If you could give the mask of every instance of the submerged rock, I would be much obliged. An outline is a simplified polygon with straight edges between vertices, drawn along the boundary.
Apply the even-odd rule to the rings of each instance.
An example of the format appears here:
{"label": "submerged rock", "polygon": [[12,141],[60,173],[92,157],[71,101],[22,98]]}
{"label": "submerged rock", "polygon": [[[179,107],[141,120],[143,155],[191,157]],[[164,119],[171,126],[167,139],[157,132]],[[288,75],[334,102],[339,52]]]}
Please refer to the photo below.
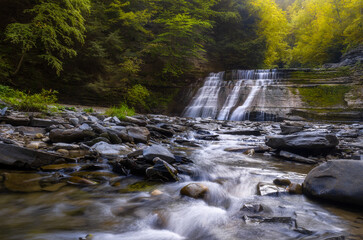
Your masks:
{"label": "submerged rock", "polygon": [[303,184],[303,189],[304,193],[310,196],[325,200],[358,205],[363,207],[363,161],[349,160],[335,160],[333,161],[329,161],[320,165],[309,172]]}
{"label": "submerged rock", "polygon": [[164,147],[160,145],[153,145],[143,150],[143,154],[144,158],[151,161],[155,158],[157,157],[169,163],[175,162],[175,157],[169,150]]}
{"label": "submerged rock", "polygon": [[288,179],[277,178],[272,182],[275,184],[279,186],[289,186],[291,183],[292,182]]}
{"label": "submerged rock", "polygon": [[295,183],[291,183],[288,188],[289,189],[287,189],[290,194],[302,194],[303,192],[302,185],[300,184]]}
{"label": "submerged rock", "polygon": [[286,122],[288,123],[284,123],[280,124],[281,133],[282,135],[286,135],[295,133],[300,132],[304,129],[304,126],[300,124],[296,123],[292,123]]}
{"label": "submerged rock", "polygon": [[249,129],[245,129],[247,130],[239,130],[225,131],[221,132],[222,134],[237,135],[248,135],[257,136],[261,136],[261,131],[259,130]]}
{"label": "submerged rock", "polygon": [[180,190],[180,194],[186,196],[197,199],[202,198],[204,198],[205,194],[209,191],[208,187],[200,183],[191,183],[185,186]]}

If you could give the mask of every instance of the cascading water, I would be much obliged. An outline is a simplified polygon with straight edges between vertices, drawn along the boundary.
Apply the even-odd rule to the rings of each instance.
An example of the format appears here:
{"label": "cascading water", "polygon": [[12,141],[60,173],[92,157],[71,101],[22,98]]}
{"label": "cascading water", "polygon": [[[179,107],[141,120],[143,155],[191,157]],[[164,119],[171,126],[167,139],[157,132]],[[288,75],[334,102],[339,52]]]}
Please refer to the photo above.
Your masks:
{"label": "cascading water", "polygon": [[[266,99],[266,93],[268,86],[274,83],[278,76],[277,70],[238,70],[232,72],[232,81],[223,81],[224,72],[213,74],[206,78],[204,85],[199,90],[191,102],[185,109],[183,115],[185,117],[200,117],[204,118],[208,117],[215,118],[219,120],[227,120],[240,121],[250,119],[250,112],[257,108],[259,109],[256,119],[261,121],[268,120],[272,120],[271,115],[265,112],[265,105],[268,99]],[[225,86],[229,86],[234,84],[233,89],[229,93],[227,89],[222,90]]]}
{"label": "cascading water", "polygon": [[210,117],[215,118],[217,114],[218,100],[219,93],[222,85],[223,81],[224,72],[220,72],[218,73],[211,73],[206,79],[203,86],[198,91],[196,95],[193,99],[191,103],[184,111],[184,115],[190,117],[200,117],[205,118]]}

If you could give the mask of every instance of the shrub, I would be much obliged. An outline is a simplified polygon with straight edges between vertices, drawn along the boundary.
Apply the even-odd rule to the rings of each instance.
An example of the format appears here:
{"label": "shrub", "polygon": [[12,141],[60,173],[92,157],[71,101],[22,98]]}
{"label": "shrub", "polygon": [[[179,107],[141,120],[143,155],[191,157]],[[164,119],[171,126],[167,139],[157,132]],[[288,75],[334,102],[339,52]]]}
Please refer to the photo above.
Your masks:
{"label": "shrub", "polygon": [[139,84],[137,84],[132,87],[132,88],[128,90],[126,97],[126,100],[128,104],[132,107],[139,109],[148,109],[147,102],[146,104],[146,100],[150,95],[148,89],[143,86]]}
{"label": "shrub", "polygon": [[51,90],[42,90],[41,93],[33,94],[28,94],[19,90],[15,90],[7,86],[0,85],[0,97],[5,103],[9,104],[13,107],[18,110],[25,111],[45,111],[48,109],[48,105],[55,104],[57,100],[56,94],[59,92]]}
{"label": "shrub", "polygon": [[106,110],[105,114],[109,116],[115,116],[119,118],[119,119],[123,119],[127,116],[130,116],[135,115],[135,112],[133,108],[129,108],[126,104],[122,103],[119,107],[112,107],[107,110]]}
{"label": "shrub", "polygon": [[87,108],[83,109],[83,112],[88,113],[93,113],[94,111],[95,110],[91,107],[92,108]]}

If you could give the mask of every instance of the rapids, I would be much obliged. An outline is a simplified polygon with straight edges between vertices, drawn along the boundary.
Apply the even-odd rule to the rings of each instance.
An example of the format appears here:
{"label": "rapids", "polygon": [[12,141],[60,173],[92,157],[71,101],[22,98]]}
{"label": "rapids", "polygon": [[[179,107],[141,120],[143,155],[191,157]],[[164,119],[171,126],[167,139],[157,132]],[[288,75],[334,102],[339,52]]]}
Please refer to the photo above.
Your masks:
{"label": "rapids", "polygon": [[[192,159],[194,163],[186,166],[179,182],[173,183],[156,183],[142,189],[123,191],[109,183],[96,186],[77,187],[67,186],[56,192],[14,193],[2,194],[0,200],[0,217],[2,221],[0,228],[0,239],[30,239],[34,240],[53,239],[68,240],[82,238],[91,233],[94,240],[177,240],[186,239],[194,240],[272,239],[329,239],[347,236],[351,239],[362,239],[363,235],[362,211],[336,207],[332,205],[315,202],[302,195],[281,194],[277,196],[258,196],[255,188],[259,182],[271,182],[276,178],[287,178],[296,183],[302,183],[312,166],[279,160],[271,156],[257,153],[251,156],[236,152],[226,152],[225,148],[233,148],[253,146],[264,143],[264,136],[241,136],[220,134],[220,141],[212,141],[196,140],[194,130],[177,136],[197,143],[201,147],[184,147],[171,141],[169,146],[175,154],[183,155]],[[180,188],[192,182],[199,182],[208,187],[209,191],[203,200],[179,196]],[[276,132],[272,122],[258,123],[239,123],[233,127],[202,122],[198,125],[214,134],[217,128],[235,129],[243,125],[260,126],[269,132]],[[240,208],[251,205],[263,205],[263,214],[243,212]],[[121,188],[143,180],[129,175],[120,179]],[[164,194],[158,195],[150,194],[156,188]],[[319,126],[324,130],[328,125]],[[247,217],[252,215],[257,217]]]}

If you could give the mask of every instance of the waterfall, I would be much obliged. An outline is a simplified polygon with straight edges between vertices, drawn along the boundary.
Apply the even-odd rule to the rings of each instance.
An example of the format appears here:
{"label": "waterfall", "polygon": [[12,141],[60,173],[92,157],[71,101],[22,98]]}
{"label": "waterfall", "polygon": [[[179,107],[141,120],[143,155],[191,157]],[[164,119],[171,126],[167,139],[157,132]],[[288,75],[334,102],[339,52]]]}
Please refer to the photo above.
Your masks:
{"label": "waterfall", "polygon": [[219,94],[223,81],[224,72],[217,73],[211,73],[205,80],[204,84],[198,91],[196,95],[191,102],[186,108],[184,112],[183,116],[190,117],[199,117],[206,118],[208,117],[215,118],[218,112],[218,100]]}
{"label": "waterfall", "polygon": [[[273,84],[278,77],[278,74],[276,70],[237,70],[232,72],[230,81],[223,81],[224,72],[217,73],[211,73],[205,80],[204,84],[199,90],[188,106],[184,110],[183,116],[188,117],[200,117],[204,118],[208,117],[215,118],[219,120],[227,120],[240,121],[250,119],[250,113],[255,110],[255,119],[260,121],[273,120],[273,115],[265,112],[265,105],[268,100],[266,97],[266,93],[269,85]],[[233,86],[232,91],[230,88]]]}

